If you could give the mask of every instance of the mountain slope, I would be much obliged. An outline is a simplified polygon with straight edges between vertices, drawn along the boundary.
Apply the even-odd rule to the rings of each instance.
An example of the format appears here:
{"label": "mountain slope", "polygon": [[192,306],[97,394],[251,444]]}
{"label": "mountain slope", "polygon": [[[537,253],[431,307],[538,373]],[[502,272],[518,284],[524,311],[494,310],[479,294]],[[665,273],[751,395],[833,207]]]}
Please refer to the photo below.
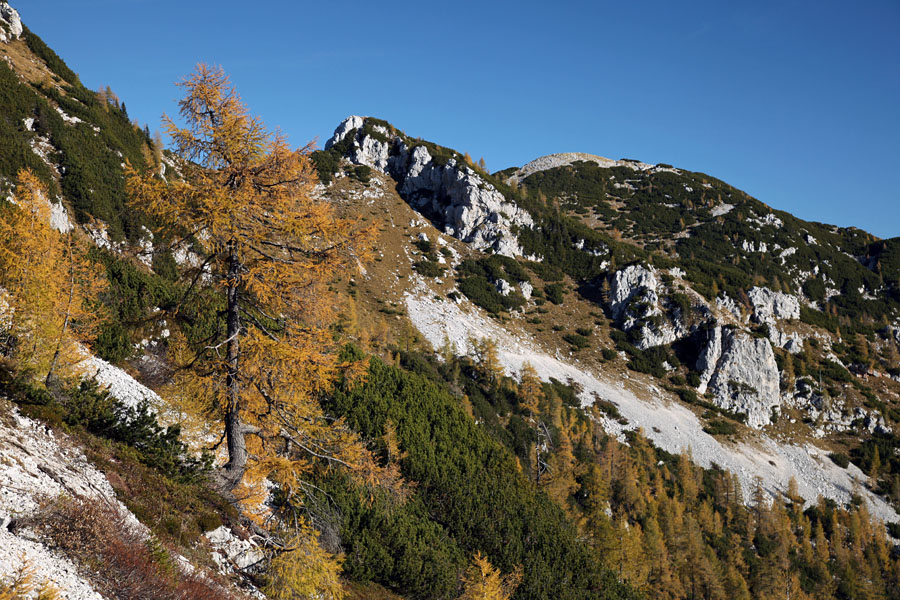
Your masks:
{"label": "mountain slope", "polygon": [[[346,296],[334,334],[349,342],[344,359],[370,358],[367,376],[323,393],[322,405],[361,432],[381,462],[398,465],[407,484],[405,503],[368,489],[364,495],[338,470],[317,470],[305,512],[329,552],[344,552],[346,587],[359,597],[455,598],[473,553],[483,552],[504,574],[524,570],[515,598],[661,597],[768,598],[787,590],[796,598],[898,597],[895,511],[898,498],[898,314],[896,240],[878,240],[860,231],[809,223],[773,209],[712,177],[671,167],[578,154],[553,155],[493,175],[455,151],[408,135],[377,118],[349,117],[315,159],[322,183],[315,192],[343,213],[380,226],[377,256],[350,279],[330,282]],[[182,306],[178,272],[191,253],[154,252],[154,241],[136,211],[122,211],[121,171],[124,160],[166,176],[168,163],[110,93],[85,91],[74,73],[0,4],[0,49],[9,75],[0,91],[4,186],[22,166],[31,166],[52,188],[62,229],[73,225],[92,234],[113,289],[105,296],[111,333],[93,348],[126,370],[96,360],[95,378],[116,400],[88,386],[51,395],[1,371],[0,393],[65,436],[74,457],[80,445],[94,467],[72,458],[71,467],[95,480],[109,502],[122,501],[152,532],[144,548],[161,539],[169,550],[154,556],[229,574],[230,583],[265,583],[252,524],[206,488],[175,433],[159,428],[153,413],[121,421],[128,399],[147,398],[166,422],[181,416],[166,400],[169,333],[202,331],[216,305]],[[3,538],[44,553],[34,561],[54,561],[52,529],[10,529]],[[85,586],[110,584],[84,568],[115,557],[69,546],[67,556]],[[49,437],[10,408],[0,444],[12,450],[17,432],[39,442]],[[71,513],[34,512],[14,516],[56,524]],[[2,463],[0,485],[14,484],[18,466]],[[269,507],[281,508],[282,492],[274,486]],[[53,474],[68,463],[43,464]],[[7,552],[0,566],[18,565]],[[127,371],[162,393],[143,388]]]}
{"label": "mountain slope", "polygon": [[[767,206],[715,178],[674,168],[577,154],[555,155],[493,175],[478,171],[455,152],[421,142],[380,121],[352,116],[339,126],[320,163],[341,175],[340,159],[393,176],[399,194],[418,210],[422,199],[403,182],[430,168],[456,169],[477,182],[474,188],[492,191],[531,215],[508,231],[514,260],[474,256],[410,280],[403,297],[411,320],[436,348],[449,338],[463,353],[473,350],[466,338],[474,334],[496,340],[511,372],[517,372],[525,360],[540,365],[542,352],[564,361],[542,371],[543,377],[593,373],[612,384],[633,377],[648,387],[631,396],[638,404],[676,398],[704,412],[687,438],[671,429],[678,419],[656,424],[667,428],[666,433],[646,432],[673,453],[694,445],[719,449],[699,452],[700,464],[731,464],[728,455],[751,457],[757,437],[782,459],[752,461],[754,468],[733,464],[745,477],[745,490],[755,474],[763,475],[772,491],[784,487],[792,474],[803,484],[808,502],[821,493],[846,502],[853,478],[824,458],[832,448],[849,449],[856,463],[867,470],[871,451],[864,443],[869,437],[891,441],[897,417],[897,376],[898,282],[890,278],[890,242],[881,242],[864,232],[804,222]],[[742,450],[726,447],[701,430],[704,422],[722,418],[769,430],[761,438],[740,427],[751,443]],[[446,213],[466,215],[474,205],[490,213],[479,192],[462,197],[443,181],[430,183],[429,202],[447,207]],[[450,301],[462,295],[494,315],[501,323],[474,320]],[[611,348],[590,343],[608,333],[608,345],[623,355],[629,369],[651,377],[623,374]],[[468,239],[457,225],[432,218],[432,223],[448,235]],[[583,403],[591,403],[591,390],[615,396],[611,389],[583,383]],[[886,503],[869,496],[883,520],[896,518]],[[647,428],[648,409],[634,415],[631,426]],[[470,217],[464,225],[477,229],[485,218]],[[798,444],[799,452],[778,444],[774,438]],[[448,244],[439,236],[424,234],[429,243]],[[818,450],[806,443],[828,437]],[[411,154],[421,156],[413,167],[404,157]],[[900,466],[892,458],[888,481]]]}

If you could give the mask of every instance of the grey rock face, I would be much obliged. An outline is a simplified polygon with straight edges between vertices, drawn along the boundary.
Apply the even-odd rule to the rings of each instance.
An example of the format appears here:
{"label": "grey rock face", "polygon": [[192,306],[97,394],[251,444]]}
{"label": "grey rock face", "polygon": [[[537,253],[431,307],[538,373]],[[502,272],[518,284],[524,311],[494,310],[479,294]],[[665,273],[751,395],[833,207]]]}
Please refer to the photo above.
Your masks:
{"label": "grey rock face", "polygon": [[352,115],[348,117],[343,121],[339,125],[334,132],[333,136],[326,142],[325,147],[326,150],[331,148],[335,144],[341,141],[354,130],[361,128],[364,123],[364,117]]}
{"label": "grey rock face", "polygon": [[650,269],[641,265],[631,265],[622,270],[617,271],[610,281],[610,309],[614,319],[621,319],[629,303],[637,297],[654,307],[659,303],[659,281],[654,270]]}
{"label": "grey rock face", "polygon": [[769,326],[769,339],[774,346],[778,348],[782,348],[793,354],[796,354],[803,351],[803,345],[804,337],[797,333],[788,333],[780,330],[773,325]]}
{"label": "grey rock face", "polygon": [[710,392],[716,405],[727,410],[747,414],[747,424],[752,427],[759,428],[769,423],[773,409],[780,409],[780,378],[773,350],[768,340],[752,337],[745,332],[728,329],[718,326],[709,331],[709,339],[698,360],[697,368],[701,375],[701,384],[697,389],[702,393]]}
{"label": "grey rock face", "polygon": [[520,291],[525,299],[527,300],[531,299],[532,295],[534,289],[532,284],[528,282],[520,282],[519,287]]}
{"label": "grey rock face", "polygon": [[655,271],[642,265],[630,265],[624,269],[617,271],[611,279],[609,304],[613,319],[620,322],[623,330],[628,331],[638,328],[639,334],[636,346],[643,350],[656,346],[670,344],[688,333],[681,319],[668,319],[659,299],[664,291]]}
{"label": "grey rock face", "polygon": [[0,42],[7,42],[13,39],[17,39],[23,34],[23,27],[20,18],[19,13],[6,2],[0,2],[0,19],[6,26],[9,32],[9,36],[0,27]]}
{"label": "grey rock face", "polygon": [[796,296],[773,291],[764,287],[753,287],[748,294],[754,310],[753,319],[758,323],[774,323],[776,319],[800,319],[800,304]]}
{"label": "grey rock face", "polygon": [[732,315],[737,319],[741,319],[741,312],[740,308],[735,301],[724,292],[722,292],[716,299],[716,307],[721,310],[726,311]]}
{"label": "grey rock face", "polygon": [[409,146],[399,135],[385,141],[387,130],[377,130],[379,136],[367,135],[361,130],[366,121],[363,117],[351,116],[343,121],[325,147],[330,148],[356,131],[348,158],[355,163],[369,166],[393,177],[398,183],[398,191],[413,207],[429,218],[446,233],[471,245],[480,250],[491,250],[504,256],[521,256],[523,252],[513,231],[516,227],[529,227],[534,224],[529,214],[507,199],[493,186],[467,165],[457,163],[455,159],[436,161],[425,146]]}

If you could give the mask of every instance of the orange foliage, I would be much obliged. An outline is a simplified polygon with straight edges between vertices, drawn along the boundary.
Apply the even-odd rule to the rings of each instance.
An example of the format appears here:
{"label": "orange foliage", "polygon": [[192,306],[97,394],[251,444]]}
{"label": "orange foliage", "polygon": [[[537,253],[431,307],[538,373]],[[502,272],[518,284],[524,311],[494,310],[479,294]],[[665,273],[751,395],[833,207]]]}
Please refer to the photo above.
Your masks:
{"label": "orange foliage", "polygon": [[5,209],[0,220],[0,284],[8,293],[2,327],[6,336],[3,353],[17,357],[21,368],[27,369],[49,382],[59,369],[68,369],[85,358],[77,344],[92,342],[102,315],[100,308],[91,304],[106,288],[101,267],[90,262],[74,231],[61,235],[50,226],[50,205],[45,187],[32,172],[24,170],[19,173],[14,199],[16,206]]}
{"label": "orange foliage", "polygon": [[331,205],[312,198],[317,178],[309,156],[310,146],[292,150],[282,134],[267,131],[259,119],[251,117],[222,70],[199,64],[193,75],[180,84],[187,92],[180,104],[183,128],[167,117],[164,124],[184,165],[182,180],[168,180],[128,168],[128,189],[134,205],[160,223],[159,237],[179,245],[190,237],[201,261],[188,276],[194,290],[205,287],[219,296],[223,308],[213,337],[191,345],[185,336],[174,335],[169,347],[177,370],[167,395],[185,400],[221,423],[230,458],[222,473],[222,485],[251,506],[262,501],[262,480],[271,479],[290,494],[304,488],[303,476],[317,463],[345,467],[365,480],[372,476],[374,464],[362,441],[343,422],[327,419],[317,401],[338,375],[354,366],[339,363],[334,325],[341,304],[327,285],[369,257],[376,229],[337,215]]}

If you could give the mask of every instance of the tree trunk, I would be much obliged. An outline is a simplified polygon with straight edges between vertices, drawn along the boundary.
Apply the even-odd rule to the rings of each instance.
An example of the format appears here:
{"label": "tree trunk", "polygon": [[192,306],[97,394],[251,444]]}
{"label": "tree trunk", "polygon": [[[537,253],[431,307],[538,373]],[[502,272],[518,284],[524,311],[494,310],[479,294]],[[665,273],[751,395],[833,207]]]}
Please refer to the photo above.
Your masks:
{"label": "tree trunk", "polygon": [[245,470],[248,456],[246,447],[245,432],[240,415],[239,346],[240,321],[239,317],[238,282],[240,264],[236,242],[230,242],[227,294],[227,314],[226,399],[225,430],[229,460],[224,469],[225,486],[230,492],[240,483]]}
{"label": "tree trunk", "polygon": [[49,387],[61,352],[61,348],[66,334],[70,319],[72,303],[74,298],[75,285],[74,266],[74,257],[72,256],[71,237],[69,243],[70,286],[68,300],[65,313],[64,321],[56,346],[55,351],[50,363],[45,381],[45,386]]}

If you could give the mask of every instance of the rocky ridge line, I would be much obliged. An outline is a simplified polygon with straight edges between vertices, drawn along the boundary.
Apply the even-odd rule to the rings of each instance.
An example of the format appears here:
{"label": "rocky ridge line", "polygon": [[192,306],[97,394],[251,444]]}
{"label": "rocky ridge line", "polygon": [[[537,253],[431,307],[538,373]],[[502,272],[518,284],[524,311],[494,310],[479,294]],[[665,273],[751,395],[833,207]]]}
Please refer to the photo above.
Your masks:
{"label": "rocky ridge line", "polygon": [[398,182],[398,192],[415,209],[431,220],[443,232],[471,245],[476,249],[513,257],[522,255],[523,251],[514,232],[519,227],[533,226],[532,216],[512,202],[470,166],[460,163],[456,158],[440,159],[434,157],[426,146],[390,131],[380,124],[369,124],[366,117],[350,116],[341,123],[326,144],[326,151],[349,138],[353,140],[344,157],[358,165],[364,165],[390,176]]}
{"label": "rocky ridge line", "polygon": [[535,173],[569,165],[578,161],[593,162],[603,168],[626,167],[637,171],[666,172],[680,173],[678,169],[671,167],[659,165],[653,165],[633,160],[616,160],[585,153],[557,153],[540,157],[529,162],[508,177],[506,181],[519,183]]}

